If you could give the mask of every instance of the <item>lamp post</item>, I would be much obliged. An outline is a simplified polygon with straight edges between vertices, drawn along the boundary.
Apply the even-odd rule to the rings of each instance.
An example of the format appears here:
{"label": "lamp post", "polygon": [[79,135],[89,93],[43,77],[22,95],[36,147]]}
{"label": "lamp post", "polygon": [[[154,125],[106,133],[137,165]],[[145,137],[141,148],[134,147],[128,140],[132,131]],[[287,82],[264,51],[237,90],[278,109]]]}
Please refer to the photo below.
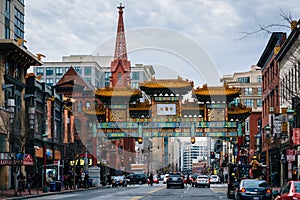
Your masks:
{"label": "lamp post", "polygon": [[43,175],[42,188],[43,192],[48,192],[46,184],[46,146],[45,144],[47,140],[48,135],[46,133],[42,135],[43,143]]}
{"label": "lamp post", "polygon": [[265,135],[267,147],[266,152],[266,180],[268,184],[269,182],[269,139],[271,130],[271,126],[270,128],[269,124],[265,126]]}
{"label": "lamp post", "polygon": [[[13,135],[14,133],[13,129],[14,125],[13,126],[14,121],[15,107],[15,102],[13,98],[7,100],[7,109],[9,113],[9,121],[10,127],[9,136],[10,150],[12,163],[11,164],[11,189],[14,189],[15,187],[15,179],[14,175],[15,163],[15,157],[14,153],[15,139]],[[17,191],[15,189],[15,194],[14,194],[16,197],[16,193]]]}
{"label": "lamp post", "polygon": [[[292,139],[293,135],[293,128],[294,116],[294,112],[296,112],[292,109],[288,109],[286,113],[287,113],[287,119],[289,123],[289,148],[290,152],[292,151],[293,147],[293,137]],[[292,180],[292,161],[288,161],[288,179],[291,180]]]}

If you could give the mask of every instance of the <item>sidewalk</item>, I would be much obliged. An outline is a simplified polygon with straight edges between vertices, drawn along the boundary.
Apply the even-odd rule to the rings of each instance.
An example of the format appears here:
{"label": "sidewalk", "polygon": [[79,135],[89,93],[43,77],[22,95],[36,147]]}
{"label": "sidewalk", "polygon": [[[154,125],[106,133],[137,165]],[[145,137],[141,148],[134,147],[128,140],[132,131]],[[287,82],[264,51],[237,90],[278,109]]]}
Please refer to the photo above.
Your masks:
{"label": "sidewalk", "polygon": [[35,189],[31,189],[31,193],[29,196],[28,190],[25,190],[25,192],[21,191],[21,197],[19,191],[17,197],[14,197],[14,189],[4,190],[3,189],[0,193],[0,200],[6,200],[21,199],[36,198],[42,196],[46,196],[53,195],[61,193],[68,193],[80,191],[87,190],[102,188],[102,186],[98,187],[92,187],[88,188],[72,189],[66,190],[63,188],[59,191],[50,192],[49,190],[45,193],[41,190],[38,191],[34,188]]}

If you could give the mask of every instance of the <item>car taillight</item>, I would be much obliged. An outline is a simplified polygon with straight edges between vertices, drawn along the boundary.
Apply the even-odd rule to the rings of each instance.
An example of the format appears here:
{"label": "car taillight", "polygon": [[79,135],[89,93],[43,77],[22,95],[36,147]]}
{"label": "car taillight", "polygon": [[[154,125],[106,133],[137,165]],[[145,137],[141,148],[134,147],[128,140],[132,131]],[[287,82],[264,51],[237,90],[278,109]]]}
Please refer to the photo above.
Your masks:
{"label": "car taillight", "polygon": [[246,189],[245,188],[241,188],[239,191],[244,193],[245,191],[246,193]]}
{"label": "car taillight", "polygon": [[266,192],[267,194],[271,194],[272,193],[270,189],[267,189]]}

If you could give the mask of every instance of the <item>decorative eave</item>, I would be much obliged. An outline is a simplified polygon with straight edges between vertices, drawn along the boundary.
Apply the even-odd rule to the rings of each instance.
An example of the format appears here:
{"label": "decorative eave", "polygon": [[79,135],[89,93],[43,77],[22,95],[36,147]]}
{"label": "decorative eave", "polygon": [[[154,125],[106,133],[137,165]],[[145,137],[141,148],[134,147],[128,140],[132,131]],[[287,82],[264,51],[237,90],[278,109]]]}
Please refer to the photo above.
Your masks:
{"label": "decorative eave", "polygon": [[246,118],[251,114],[252,110],[252,108],[251,107],[247,107],[244,105],[240,104],[237,106],[233,106],[229,107],[228,111],[228,115],[236,116],[240,115],[238,116],[244,116]]}
{"label": "decorative eave", "polygon": [[135,101],[140,98],[142,98],[142,93],[140,90],[122,87],[113,87],[115,88],[109,87],[104,87],[106,88],[101,88],[95,91],[95,96],[99,98],[102,102],[107,102],[111,100],[113,98],[116,100],[126,99],[127,101],[131,102]]}
{"label": "decorative eave", "polygon": [[135,104],[130,104],[129,109],[131,111],[138,111],[145,110],[147,111],[151,109],[152,104],[151,104],[147,102],[143,102],[141,103],[139,102]]}
{"label": "decorative eave", "polygon": [[193,81],[185,80],[184,80],[180,77],[176,78],[178,79],[158,79],[152,78],[151,80],[140,83],[139,82],[139,86],[143,92],[144,90],[146,94],[152,95],[161,93],[170,94],[168,93],[179,94],[186,94],[193,89],[194,83]]}
{"label": "decorative eave", "polygon": [[229,87],[225,84],[224,86],[216,86],[208,87],[207,84],[204,84],[202,88],[197,87],[197,88],[193,90],[194,94],[197,96],[227,96],[238,97],[241,93],[241,88]]}
{"label": "decorative eave", "polygon": [[26,49],[27,48],[22,45],[19,45],[17,41],[10,39],[0,39],[0,51],[1,55],[7,55],[7,59],[18,61],[16,62],[19,63],[19,66],[22,66],[28,69],[31,66],[40,66],[43,64],[41,60]]}

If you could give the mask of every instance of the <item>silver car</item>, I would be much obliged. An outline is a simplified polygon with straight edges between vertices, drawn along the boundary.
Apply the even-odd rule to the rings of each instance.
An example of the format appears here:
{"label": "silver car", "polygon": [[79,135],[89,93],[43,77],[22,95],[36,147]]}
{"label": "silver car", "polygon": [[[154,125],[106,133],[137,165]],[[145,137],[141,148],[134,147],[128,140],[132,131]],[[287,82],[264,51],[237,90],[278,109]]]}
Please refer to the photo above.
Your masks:
{"label": "silver car", "polygon": [[201,175],[197,176],[197,177],[196,181],[194,185],[196,187],[203,186],[201,187],[206,187],[210,188],[210,180],[208,176],[206,175]]}

